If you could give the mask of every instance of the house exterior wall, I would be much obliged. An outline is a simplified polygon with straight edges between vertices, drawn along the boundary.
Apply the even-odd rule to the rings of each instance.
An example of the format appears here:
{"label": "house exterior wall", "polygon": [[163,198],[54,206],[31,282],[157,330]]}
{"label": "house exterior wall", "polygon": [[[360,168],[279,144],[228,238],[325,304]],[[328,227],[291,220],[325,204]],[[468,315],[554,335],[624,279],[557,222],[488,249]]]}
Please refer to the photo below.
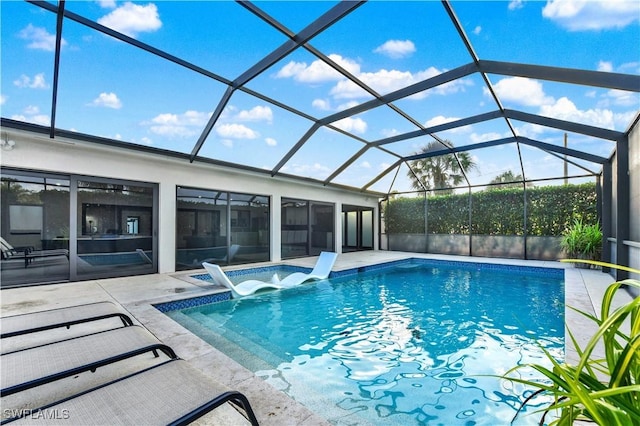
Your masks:
{"label": "house exterior wall", "polygon": [[[640,270],[640,213],[640,182],[640,121],[636,121],[634,126],[631,130],[629,136],[629,210],[630,226],[628,247],[629,251],[629,266]],[[632,274],[633,278],[640,279],[640,274]]]}
{"label": "house exterior wall", "polygon": [[[159,273],[175,271],[176,186],[183,186],[271,196],[271,261],[280,261],[280,204],[282,196],[331,203],[335,205],[336,252],[341,250],[341,213],[342,204],[356,205],[374,208],[375,218],[378,211],[377,197],[371,195],[278,177],[198,162],[190,163],[186,160],[61,138],[51,139],[44,135],[12,130],[7,132],[16,145],[12,151],[1,151],[0,164],[5,167],[29,170],[131,180],[159,184]],[[378,248],[378,221],[374,222],[374,248]]]}

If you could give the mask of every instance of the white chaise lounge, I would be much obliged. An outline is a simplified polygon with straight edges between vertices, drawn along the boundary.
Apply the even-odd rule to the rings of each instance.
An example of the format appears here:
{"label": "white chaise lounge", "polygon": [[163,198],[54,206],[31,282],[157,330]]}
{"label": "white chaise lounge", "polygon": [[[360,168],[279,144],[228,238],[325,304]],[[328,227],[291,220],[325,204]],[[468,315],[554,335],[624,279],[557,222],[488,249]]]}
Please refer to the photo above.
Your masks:
{"label": "white chaise lounge", "polygon": [[337,257],[337,253],[329,252],[322,252],[319,257],[313,270],[308,274],[300,272],[293,273],[281,280],[268,282],[256,280],[248,280],[235,285],[231,282],[222,269],[217,265],[205,262],[201,263],[216,283],[224,286],[230,289],[234,298],[242,297],[250,295],[261,289],[281,289],[294,287],[303,283],[309,280],[317,280],[326,279],[329,275]]}

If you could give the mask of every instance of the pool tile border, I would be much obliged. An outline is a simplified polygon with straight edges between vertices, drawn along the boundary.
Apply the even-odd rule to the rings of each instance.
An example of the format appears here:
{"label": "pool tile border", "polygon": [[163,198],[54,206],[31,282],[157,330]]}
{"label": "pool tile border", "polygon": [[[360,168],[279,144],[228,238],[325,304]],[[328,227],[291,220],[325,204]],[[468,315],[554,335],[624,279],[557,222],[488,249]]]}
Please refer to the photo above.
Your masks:
{"label": "pool tile border", "polygon": [[223,302],[231,299],[231,291],[225,291],[214,294],[185,299],[176,300],[174,301],[161,303],[152,305],[162,313],[196,307],[208,304]]}

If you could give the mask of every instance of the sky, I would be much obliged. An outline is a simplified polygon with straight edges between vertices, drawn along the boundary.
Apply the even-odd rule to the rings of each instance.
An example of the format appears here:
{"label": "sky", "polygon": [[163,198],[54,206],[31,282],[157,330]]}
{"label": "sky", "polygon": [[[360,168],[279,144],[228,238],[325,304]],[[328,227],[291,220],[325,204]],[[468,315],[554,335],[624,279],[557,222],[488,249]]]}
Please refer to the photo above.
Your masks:
{"label": "sky", "polygon": [[[226,90],[227,85],[67,19],[63,25],[56,121],[57,128],[119,140],[128,143],[190,153]],[[571,0],[533,1],[451,1],[454,12],[479,59],[640,75],[640,1],[607,0],[603,2]],[[204,157],[272,170],[309,130],[314,121],[373,99],[370,95],[303,48],[298,48],[246,84],[246,88],[298,110],[298,115],[237,89],[232,96],[198,154]],[[382,95],[473,62],[441,1],[371,1],[363,4],[308,43]],[[234,1],[66,1],[66,9],[189,62],[225,80],[233,81],[287,40],[286,36]],[[1,84],[0,105],[2,117],[49,126],[51,118],[56,14],[24,2],[1,1]],[[625,132],[640,109],[639,93],[499,75],[486,75],[504,108]],[[385,105],[333,123],[351,137],[323,126],[281,167],[280,172],[325,180],[369,142],[417,130],[416,125]],[[476,73],[394,102],[396,107],[427,127],[499,109],[481,75]],[[507,170],[534,180],[561,177],[564,162],[544,151],[524,145],[510,144],[470,151],[476,167],[468,172],[470,185],[483,185]],[[331,182],[362,188],[401,157],[417,152],[433,139],[425,135],[367,150]],[[262,1],[254,4],[293,33],[301,31],[336,4],[328,1]],[[505,119],[496,119],[436,134],[458,147],[512,136]],[[607,158],[614,149],[614,143],[569,132],[568,147]],[[563,131],[511,120],[518,135],[562,146]],[[407,190],[410,186],[405,165],[378,180],[370,189],[382,192]],[[599,170],[599,165],[578,160],[569,169],[573,177]]]}

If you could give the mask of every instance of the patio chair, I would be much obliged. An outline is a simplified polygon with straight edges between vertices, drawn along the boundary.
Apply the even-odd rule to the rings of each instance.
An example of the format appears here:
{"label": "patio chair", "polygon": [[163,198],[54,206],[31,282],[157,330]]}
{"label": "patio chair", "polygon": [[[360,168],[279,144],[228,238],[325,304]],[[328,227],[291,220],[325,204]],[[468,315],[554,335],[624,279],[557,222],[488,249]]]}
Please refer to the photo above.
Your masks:
{"label": "patio chair", "polygon": [[6,338],[64,327],[68,329],[73,325],[102,320],[110,318],[119,318],[124,326],[128,326],[133,325],[132,319],[112,302],[108,301],[99,302],[49,310],[4,317],[0,318],[1,332],[0,338]]}
{"label": "patio chair", "polygon": [[238,252],[241,246],[237,244],[233,244],[229,247],[229,251],[228,254],[220,258],[210,258],[204,259],[200,262],[215,263],[228,263],[232,262],[235,256]]}
{"label": "patio chair", "polygon": [[69,251],[66,249],[38,250],[31,246],[19,247],[15,247],[8,243],[7,241],[0,237],[0,246],[2,250],[2,261],[17,260],[24,261],[24,268],[27,268],[35,259],[65,256],[69,260]]}
{"label": "patio chair", "polygon": [[[2,365],[0,372],[0,397],[4,398],[10,395],[65,378],[75,376],[88,371],[94,373],[96,369],[146,353],[152,352],[155,358],[159,357],[159,350],[171,358],[178,358],[172,349],[163,344],[142,326],[135,325],[96,333],[60,341],[4,354],[0,358]],[[117,369],[126,371],[122,365]]]}
{"label": "patio chair", "polygon": [[68,416],[62,415],[55,419],[55,424],[130,425],[167,425],[187,425],[228,401],[241,407],[252,425],[257,426],[258,422],[248,400],[242,393],[224,388],[181,359],[173,359],[166,362],[149,368],[50,405],[31,410],[24,410],[23,417],[16,420],[13,424],[47,424],[49,419],[46,415],[38,415],[39,411],[46,413],[68,413]]}
{"label": "patio chair", "polygon": [[143,249],[137,247],[136,252],[141,258],[144,262],[145,263],[153,265],[153,261],[147,254]]}

